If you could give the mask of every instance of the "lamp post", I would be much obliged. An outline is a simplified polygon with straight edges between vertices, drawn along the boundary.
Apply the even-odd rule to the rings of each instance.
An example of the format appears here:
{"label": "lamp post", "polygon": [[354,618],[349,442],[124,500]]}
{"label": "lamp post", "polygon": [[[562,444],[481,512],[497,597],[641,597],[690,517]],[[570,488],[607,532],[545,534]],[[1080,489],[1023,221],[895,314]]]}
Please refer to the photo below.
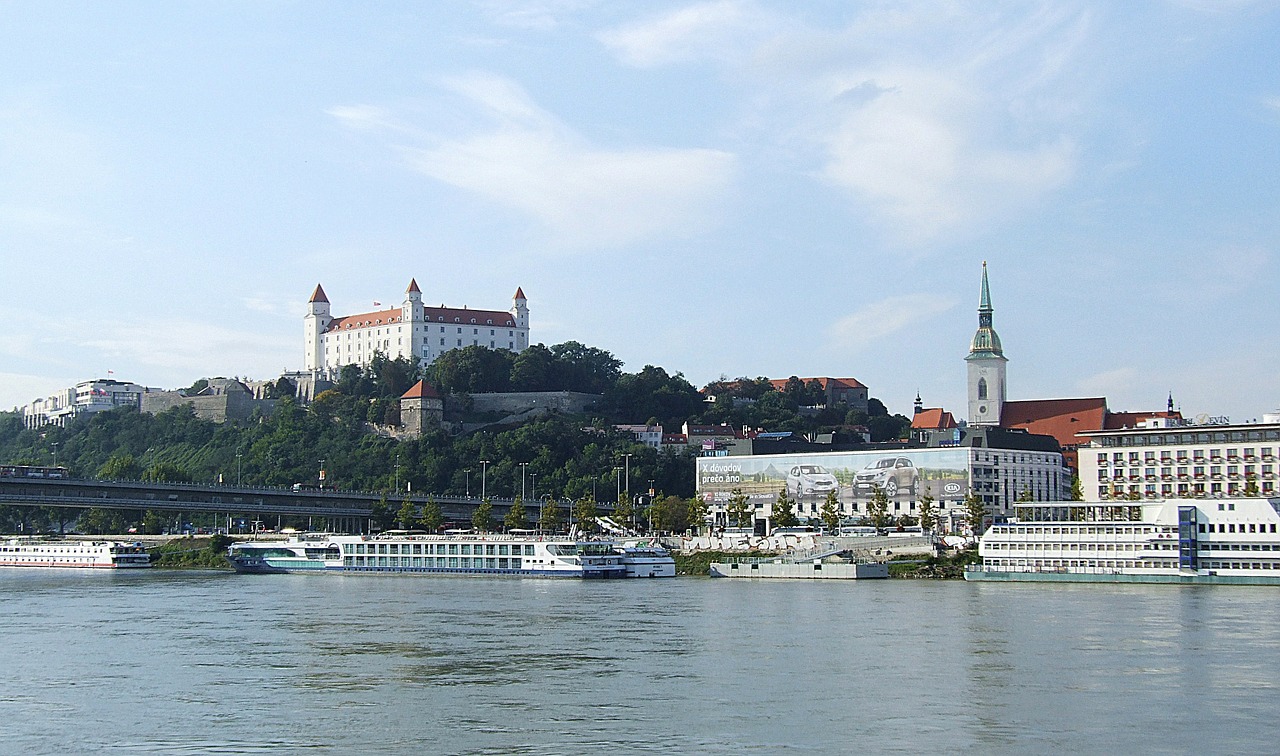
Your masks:
{"label": "lamp post", "polygon": [[325,482],[325,459],[321,458],[319,461],[320,466],[319,473],[319,486],[323,489]]}
{"label": "lamp post", "polygon": [[536,485],[537,473],[531,473],[532,480],[531,497],[537,499],[536,489]]}
{"label": "lamp post", "polygon": [[398,455],[397,454],[396,462],[394,466],[395,470],[395,478],[394,491],[397,496],[399,492],[399,471],[401,466],[400,464]]}
{"label": "lamp post", "polygon": [[521,469],[522,482],[521,485],[521,495],[522,501],[526,496],[526,488],[525,490],[526,475],[528,463],[523,461],[522,463],[518,463]]}
{"label": "lamp post", "polygon": [[614,466],[615,478],[616,486],[617,488],[615,502],[620,502],[622,489],[621,486],[621,474],[622,468],[618,466]]}
{"label": "lamp post", "polygon": [[237,461],[237,487],[240,487],[242,479],[241,472],[241,463],[242,453],[238,451],[235,456]]}
{"label": "lamp post", "polygon": [[61,442],[52,442],[53,453],[54,461],[54,467],[58,467],[58,448]]}
{"label": "lamp post", "polygon": [[480,460],[482,467],[482,490],[481,495],[482,501],[486,496],[487,468],[488,460]]}
{"label": "lamp post", "polygon": [[464,469],[466,484],[466,498],[470,500],[469,476],[472,469],[468,468]]}
{"label": "lamp post", "polygon": [[630,452],[623,455],[625,462],[625,472],[626,490],[629,496],[630,494],[630,488],[629,465],[630,459],[632,455]]}

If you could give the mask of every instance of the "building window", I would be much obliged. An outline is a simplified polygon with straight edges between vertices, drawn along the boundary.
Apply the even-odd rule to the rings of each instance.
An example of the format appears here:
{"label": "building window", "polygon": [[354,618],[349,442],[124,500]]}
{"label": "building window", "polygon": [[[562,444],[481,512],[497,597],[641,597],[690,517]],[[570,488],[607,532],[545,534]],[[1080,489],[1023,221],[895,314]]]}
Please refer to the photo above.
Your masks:
{"label": "building window", "polygon": [[988,396],[987,382],[986,382],[985,378],[980,378],[978,384],[977,391],[979,400],[986,400]]}

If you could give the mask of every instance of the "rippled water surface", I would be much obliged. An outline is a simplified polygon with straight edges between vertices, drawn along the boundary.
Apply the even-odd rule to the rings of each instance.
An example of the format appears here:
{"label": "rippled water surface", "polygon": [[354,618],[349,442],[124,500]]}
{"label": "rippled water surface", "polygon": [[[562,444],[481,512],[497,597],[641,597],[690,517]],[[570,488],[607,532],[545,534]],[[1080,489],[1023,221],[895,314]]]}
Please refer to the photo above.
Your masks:
{"label": "rippled water surface", "polygon": [[761,582],[701,579],[608,582],[470,577],[291,575],[260,576],[152,571],[116,574],[45,570],[0,570],[0,732],[0,752],[25,753],[673,753],[1040,753],[1273,753],[1280,749],[1280,590],[1232,587],[965,584],[961,582]]}

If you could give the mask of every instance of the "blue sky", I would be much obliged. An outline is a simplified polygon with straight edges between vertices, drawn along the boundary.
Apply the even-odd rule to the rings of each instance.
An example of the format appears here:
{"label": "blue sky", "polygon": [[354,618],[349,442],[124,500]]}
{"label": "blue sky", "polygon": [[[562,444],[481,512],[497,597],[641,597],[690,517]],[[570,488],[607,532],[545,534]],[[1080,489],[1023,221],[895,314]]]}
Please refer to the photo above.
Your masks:
{"label": "blue sky", "polygon": [[470,3],[6,3],[0,33],[0,293],[0,407],[14,407],[80,380],[104,375],[172,388],[212,374],[265,378],[302,365],[302,312],[315,283],[323,283],[337,315],[397,302],[415,276],[428,303],[505,310],[517,285],[528,294],[534,342],[578,341],[612,351],[633,371],[656,363],[700,386],[722,376],[851,375],[904,415],[918,389],[926,402],[964,415],[964,356],[975,326],[981,262],[986,259],[1013,399],[1106,395],[1113,410],[1161,409],[1170,390],[1183,411],[1252,419],[1280,405],[1276,248],[1280,243],[1280,8],[1273,2],[700,2],[487,1]]}

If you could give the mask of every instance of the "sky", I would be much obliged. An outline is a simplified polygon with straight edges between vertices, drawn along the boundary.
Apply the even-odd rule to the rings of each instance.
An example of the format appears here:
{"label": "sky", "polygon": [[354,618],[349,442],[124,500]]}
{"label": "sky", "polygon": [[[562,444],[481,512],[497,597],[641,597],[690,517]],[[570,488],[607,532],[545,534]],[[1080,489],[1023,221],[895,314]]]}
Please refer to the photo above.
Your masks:
{"label": "sky", "polygon": [[1112,410],[1162,409],[1170,392],[1181,411],[1248,421],[1280,406],[1277,252],[1280,248],[1280,5],[1275,2],[1176,0],[1144,2],[857,2],[502,0],[441,3],[317,3],[225,0],[217,3],[5,2],[0,37],[0,313],[0,407],[11,408],[98,376],[175,389],[210,375],[266,379],[302,367],[303,312],[318,282],[340,316],[398,303],[414,277],[427,304],[508,310],[517,286],[528,295],[533,342],[577,341],[613,352],[631,372],[656,364],[700,387],[722,377],[853,376],[893,411],[908,414],[917,391],[925,403],[965,415],[965,356],[976,325],[982,261],[988,262],[996,329],[1005,345],[1010,399],[1105,396]]}

